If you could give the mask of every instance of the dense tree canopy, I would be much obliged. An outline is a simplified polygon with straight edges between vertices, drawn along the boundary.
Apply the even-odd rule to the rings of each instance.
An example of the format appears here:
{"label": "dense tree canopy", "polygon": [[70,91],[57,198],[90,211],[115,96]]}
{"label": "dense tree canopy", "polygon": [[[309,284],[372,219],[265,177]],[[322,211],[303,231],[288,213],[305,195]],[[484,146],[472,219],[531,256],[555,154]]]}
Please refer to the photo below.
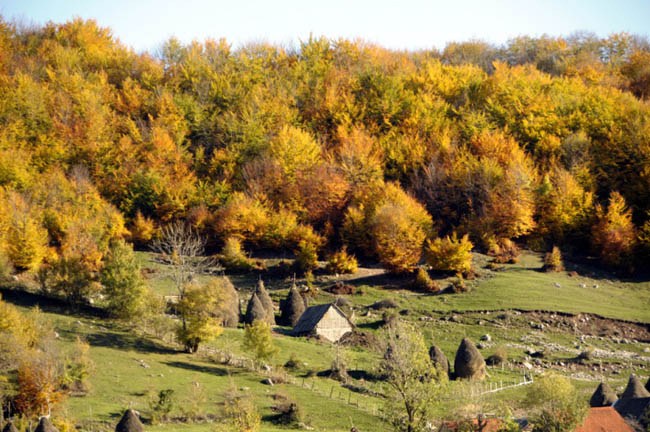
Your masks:
{"label": "dense tree canopy", "polygon": [[[360,41],[309,38],[294,49],[260,43],[233,49],[224,39],[184,44],[173,38],[166,42],[157,57],[130,51],[94,21],[79,20],[28,27],[0,20],[0,236],[3,252],[19,272],[49,266],[65,279],[65,269],[76,265],[90,281],[97,281],[111,242],[126,236],[138,247],[147,246],[170,221],[186,220],[217,249],[227,238],[238,238],[243,247],[281,248],[293,251],[334,251],[342,244],[380,260],[391,272],[408,272],[417,264],[426,241],[455,232],[482,248],[506,239],[530,240],[536,246],[608,246],[603,259],[614,266],[609,249],[632,254],[634,248],[647,243],[638,239],[650,211],[650,129],[649,86],[650,48],[647,39],[623,33],[601,38],[585,33],[562,38],[522,36],[497,47],[480,41],[450,43],[444,51],[398,52]],[[606,239],[621,232],[618,243]],[[625,226],[615,221],[617,211]]]}

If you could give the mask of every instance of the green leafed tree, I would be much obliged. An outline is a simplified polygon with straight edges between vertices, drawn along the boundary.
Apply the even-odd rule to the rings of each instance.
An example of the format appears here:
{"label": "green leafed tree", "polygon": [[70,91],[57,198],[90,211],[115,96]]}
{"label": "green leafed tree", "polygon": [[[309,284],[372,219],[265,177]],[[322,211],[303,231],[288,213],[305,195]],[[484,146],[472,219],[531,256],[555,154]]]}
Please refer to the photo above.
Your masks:
{"label": "green leafed tree", "polygon": [[255,320],[252,325],[246,325],[244,336],[244,341],[243,345],[246,350],[252,353],[257,361],[263,361],[271,359],[278,351],[278,349],[274,344],[270,325],[262,320]]}
{"label": "green leafed tree", "polygon": [[136,317],[142,310],[148,290],[140,271],[132,246],[121,240],[111,243],[109,252],[104,261],[104,265],[101,271],[101,282],[103,286],[103,291],[108,304],[107,308],[112,315],[124,319]]}
{"label": "green leafed tree", "polygon": [[418,432],[428,430],[428,424],[432,419],[432,413],[447,380],[446,374],[436,367],[431,360],[422,334],[410,325],[399,321],[396,321],[387,328],[385,336],[386,346],[384,357],[379,366],[380,373],[385,377],[386,387],[386,410],[389,420],[397,432]]}
{"label": "green leafed tree", "polygon": [[222,311],[223,311],[221,292],[217,284],[207,284],[205,285],[192,285],[185,290],[185,296],[181,299],[177,305],[177,309],[181,317],[181,322],[176,332],[177,336],[179,342],[184,345],[186,351],[190,353],[195,353],[198,349],[200,343],[212,340],[220,335],[223,331],[222,325],[223,319]]}

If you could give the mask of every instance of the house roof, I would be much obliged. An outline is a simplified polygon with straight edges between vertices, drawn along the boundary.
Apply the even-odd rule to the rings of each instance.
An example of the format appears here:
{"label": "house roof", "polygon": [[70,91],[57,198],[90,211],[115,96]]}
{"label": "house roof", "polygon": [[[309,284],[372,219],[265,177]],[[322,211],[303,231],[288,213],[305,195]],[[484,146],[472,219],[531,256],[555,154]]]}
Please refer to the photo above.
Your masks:
{"label": "house roof", "polygon": [[630,427],[616,410],[610,406],[611,407],[600,407],[590,408],[589,412],[582,425],[576,428],[574,432],[634,432],[634,430]]}
{"label": "house roof", "polygon": [[307,333],[313,331],[326,313],[331,307],[335,310],[343,317],[344,317],[351,327],[354,327],[353,323],[346,316],[335,304],[332,303],[328,304],[324,304],[308,307],[299,319],[293,330],[293,333]]}
{"label": "house roof", "polygon": [[640,419],[641,417],[647,409],[650,409],[650,397],[644,398],[620,399],[612,406],[619,413],[621,417],[625,418],[630,417],[636,420]]}

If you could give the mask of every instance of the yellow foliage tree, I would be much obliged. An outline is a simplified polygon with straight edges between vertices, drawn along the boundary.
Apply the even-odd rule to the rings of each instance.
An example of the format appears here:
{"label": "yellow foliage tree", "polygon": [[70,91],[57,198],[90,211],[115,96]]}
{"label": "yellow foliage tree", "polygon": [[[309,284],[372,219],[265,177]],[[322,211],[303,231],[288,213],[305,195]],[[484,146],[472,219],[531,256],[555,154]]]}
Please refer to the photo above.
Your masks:
{"label": "yellow foliage tree", "polygon": [[427,242],[426,253],[427,262],[433,270],[464,273],[471,270],[471,260],[472,258],[471,251],[474,245],[470,242],[467,234],[460,239],[457,238],[456,233],[453,233],[451,237],[439,238]]}
{"label": "yellow foliage tree", "polygon": [[636,240],[636,230],[632,221],[632,211],[628,209],[624,198],[617,192],[612,192],[609,199],[609,203],[606,211],[600,206],[596,207],[597,223],[593,226],[592,233],[592,241],[595,249],[604,264],[615,267],[622,267],[631,265],[631,256]]}
{"label": "yellow foliage tree", "polygon": [[13,195],[12,210],[6,233],[5,242],[5,249],[8,257],[16,268],[20,270],[36,269],[45,255],[48,237],[46,232],[38,221],[32,215],[29,207],[20,195]]}
{"label": "yellow foliage tree", "polygon": [[177,308],[181,317],[181,322],[176,332],[179,342],[183,344],[187,352],[191,353],[195,353],[198,349],[200,343],[211,340],[219,336],[223,331],[222,324],[223,318],[220,313],[222,307],[223,297],[223,293],[218,284],[211,283],[206,285],[196,286],[191,286],[185,291],[185,295],[178,303]]}
{"label": "yellow foliage tree", "polygon": [[269,147],[269,153],[280,165],[286,176],[291,180],[295,179],[297,172],[301,170],[308,170],[316,166],[321,161],[321,152],[319,144],[316,141],[308,132],[293,126],[284,126],[278,133],[276,137],[271,140]]}

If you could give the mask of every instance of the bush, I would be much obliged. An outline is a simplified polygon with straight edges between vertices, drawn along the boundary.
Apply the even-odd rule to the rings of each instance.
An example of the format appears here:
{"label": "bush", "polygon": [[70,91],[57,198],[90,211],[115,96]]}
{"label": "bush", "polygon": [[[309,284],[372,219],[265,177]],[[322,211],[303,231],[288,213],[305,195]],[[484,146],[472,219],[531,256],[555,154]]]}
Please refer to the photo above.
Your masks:
{"label": "bush", "polygon": [[353,274],[357,272],[358,264],[356,258],[352,255],[348,254],[345,245],[341,250],[333,254],[328,261],[326,268],[329,274]]}
{"label": "bush", "polygon": [[224,411],[224,416],[229,424],[234,429],[228,429],[229,431],[244,432],[255,432],[260,429],[261,421],[261,417],[256,408],[251,397],[237,392],[233,387],[225,394]]}
{"label": "bush", "polygon": [[342,281],[338,281],[333,285],[326,289],[330,293],[338,295],[352,295],[356,293],[356,288],[352,285],[346,284]]}
{"label": "bush", "polygon": [[559,272],[564,270],[562,255],[560,249],[555,245],[550,253],[545,254],[544,260],[544,264],[543,269],[547,272]]}
{"label": "bush", "polygon": [[433,242],[427,241],[427,263],[435,270],[449,272],[468,272],[471,268],[471,261],[472,257],[471,250],[473,245],[469,240],[468,235],[463,236],[459,241],[455,233],[450,237],[448,236],[443,239],[437,237]]}
{"label": "bush", "polygon": [[429,293],[438,293],[441,289],[440,285],[436,281],[432,280],[427,271],[422,268],[419,268],[414,281],[413,286],[416,290],[423,291]]}
{"label": "bush", "polygon": [[286,398],[283,403],[274,406],[271,408],[279,414],[274,418],[274,423],[286,426],[298,426],[299,424],[304,422],[304,413],[296,401]]}
{"label": "bush", "polygon": [[167,419],[173,408],[175,403],[174,396],[174,389],[166,389],[160,391],[157,395],[157,397],[152,398],[150,402],[151,420],[152,424],[157,424],[166,419]]}
{"label": "bush", "polygon": [[507,360],[507,354],[504,348],[502,347],[498,347],[494,354],[493,354],[486,359],[486,364],[492,366],[498,366],[506,362]]}
{"label": "bush", "polygon": [[491,244],[487,255],[494,257],[494,262],[497,263],[502,264],[506,263],[513,264],[517,263],[519,260],[518,256],[519,252],[519,249],[516,244],[512,241],[508,239],[500,239],[500,240]]}
{"label": "bush", "polygon": [[296,353],[292,353],[288,361],[284,364],[284,368],[288,370],[294,371],[298,371],[302,368],[302,364],[297,358],[295,354]]}
{"label": "bush", "polygon": [[242,248],[240,240],[234,237],[230,237],[226,239],[220,255],[218,256],[219,262],[223,265],[226,270],[236,272],[245,272],[253,270],[255,266],[251,260],[247,257]]}
{"label": "bush", "polygon": [[294,263],[294,267],[297,273],[301,274],[305,274],[309,272],[313,269],[317,267],[317,258],[318,260],[317,246],[313,243],[303,240],[301,240],[298,246],[298,250],[296,253],[296,259]]}
{"label": "bush", "polygon": [[261,320],[255,320],[253,324],[245,326],[244,341],[244,349],[253,353],[256,361],[267,360],[274,356],[278,351],[273,342],[273,338],[271,332],[271,328],[269,324]]}
{"label": "bush", "polygon": [[463,278],[457,278],[457,279],[453,281],[451,286],[454,293],[458,293],[469,292],[471,289],[465,282]]}

